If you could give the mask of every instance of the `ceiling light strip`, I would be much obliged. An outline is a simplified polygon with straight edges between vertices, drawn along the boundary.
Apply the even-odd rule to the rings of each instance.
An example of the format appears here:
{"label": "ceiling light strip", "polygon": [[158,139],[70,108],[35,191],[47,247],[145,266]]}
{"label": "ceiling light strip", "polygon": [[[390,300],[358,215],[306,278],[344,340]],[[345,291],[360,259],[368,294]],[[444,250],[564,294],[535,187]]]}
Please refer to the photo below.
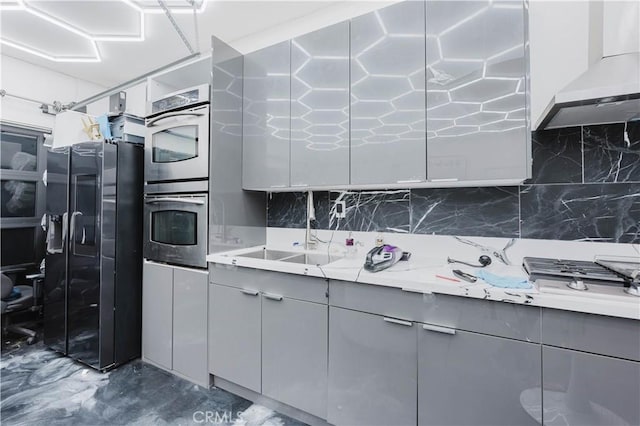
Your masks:
{"label": "ceiling light strip", "polygon": [[42,58],[55,62],[75,62],[90,63],[101,62],[101,58],[98,49],[94,42],[92,42],[94,51],[96,55],[95,57],[58,56],[54,56],[41,51],[6,39],[0,38],[0,43],[5,45]]}

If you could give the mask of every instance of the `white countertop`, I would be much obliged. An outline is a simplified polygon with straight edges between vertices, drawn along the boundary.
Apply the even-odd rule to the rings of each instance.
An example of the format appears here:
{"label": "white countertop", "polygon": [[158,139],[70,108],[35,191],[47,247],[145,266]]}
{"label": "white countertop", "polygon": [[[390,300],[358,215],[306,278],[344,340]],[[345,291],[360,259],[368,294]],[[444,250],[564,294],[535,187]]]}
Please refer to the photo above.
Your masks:
{"label": "white countertop", "polygon": [[[452,281],[441,277],[456,279],[451,272],[451,266],[441,259],[421,256],[414,252],[409,261],[402,261],[385,270],[375,273],[369,272],[362,269],[365,253],[358,253],[354,258],[343,258],[322,266],[318,266],[287,262],[279,260],[269,260],[240,256],[243,254],[263,249],[264,245],[214,254],[208,255],[207,262],[214,263],[333,279],[372,285],[400,288],[406,291],[427,294],[436,293],[521,304],[640,320],[640,298],[625,294],[618,288],[608,293],[595,295],[594,292],[578,292],[552,282],[541,281],[534,283],[533,288],[527,290],[498,288],[485,283],[480,279],[474,284],[463,281]],[[502,265],[494,265],[488,269],[497,274],[506,270],[519,271],[518,267],[506,267]],[[476,269],[457,265],[452,269],[460,269],[473,275]],[[317,250],[306,253],[327,255],[326,251]],[[288,251],[304,254],[303,250],[289,249]]]}

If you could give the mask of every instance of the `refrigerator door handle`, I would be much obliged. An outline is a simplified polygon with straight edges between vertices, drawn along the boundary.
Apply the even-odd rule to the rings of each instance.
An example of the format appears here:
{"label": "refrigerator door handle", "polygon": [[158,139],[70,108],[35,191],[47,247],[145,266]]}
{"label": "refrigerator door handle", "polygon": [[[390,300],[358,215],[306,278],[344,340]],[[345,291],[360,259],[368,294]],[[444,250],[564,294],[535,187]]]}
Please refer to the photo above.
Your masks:
{"label": "refrigerator door handle", "polygon": [[[75,248],[75,242],[76,222],[76,218],[78,215],[82,216],[82,212],[78,211],[76,211],[72,213],[70,223],[70,244],[69,248]],[[84,230],[83,232],[83,239],[84,237]]]}
{"label": "refrigerator door handle", "polygon": [[63,214],[62,225],[62,246],[64,250],[66,244],[68,240],[67,236],[68,228],[68,212],[64,212]]}

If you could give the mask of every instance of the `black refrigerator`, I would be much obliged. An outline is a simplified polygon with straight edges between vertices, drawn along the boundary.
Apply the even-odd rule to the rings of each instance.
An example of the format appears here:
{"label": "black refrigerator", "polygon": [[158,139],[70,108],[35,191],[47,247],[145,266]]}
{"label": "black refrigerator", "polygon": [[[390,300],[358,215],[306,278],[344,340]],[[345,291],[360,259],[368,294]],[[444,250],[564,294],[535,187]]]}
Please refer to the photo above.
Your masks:
{"label": "black refrigerator", "polygon": [[101,141],[79,143],[69,147],[50,149],[48,153],[46,185],[47,203],[47,241],[44,294],[44,342],[48,347],[99,370],[107,370],[140,356],[141,348],[142,219],[143,199],[143,164],[144,150],[142,145],[122,141],[110,142]]}

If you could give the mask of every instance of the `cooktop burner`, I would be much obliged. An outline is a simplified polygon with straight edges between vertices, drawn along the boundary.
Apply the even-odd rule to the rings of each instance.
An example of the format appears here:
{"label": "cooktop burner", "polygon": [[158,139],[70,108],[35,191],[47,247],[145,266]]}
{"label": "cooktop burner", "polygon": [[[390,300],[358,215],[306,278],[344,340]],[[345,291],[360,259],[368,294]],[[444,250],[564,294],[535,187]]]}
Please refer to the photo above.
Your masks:
{"label": "cooktop burner", "polygon": [[571,279],[577,279],[587,281],[593,281],[603,285],[611,285],[620,286],[624,285],[624,279],[618,275],[600,265],[590,261],[525,257],[523,260],[523,264],[532,281],[540,277],[550,278]]}

